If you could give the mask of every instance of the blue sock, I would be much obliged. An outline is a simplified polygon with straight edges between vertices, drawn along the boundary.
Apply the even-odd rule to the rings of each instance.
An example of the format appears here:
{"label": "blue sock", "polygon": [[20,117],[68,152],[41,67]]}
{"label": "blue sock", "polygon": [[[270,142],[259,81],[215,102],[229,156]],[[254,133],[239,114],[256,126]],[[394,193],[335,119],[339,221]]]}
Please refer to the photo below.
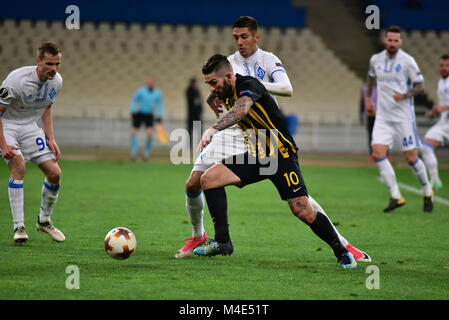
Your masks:
{"label": "blue sock", "polygon": [[130,139],[131,154],[132,156],[136,156],[138,152],[138,143],[137,136],[131,136]]}
{"label": "blue sock", "polygon": [[144,156],[148,157],[150,154],[151,149],[152,147],[153,139],[151,138],[147,138],[145,142],[144,155]]}

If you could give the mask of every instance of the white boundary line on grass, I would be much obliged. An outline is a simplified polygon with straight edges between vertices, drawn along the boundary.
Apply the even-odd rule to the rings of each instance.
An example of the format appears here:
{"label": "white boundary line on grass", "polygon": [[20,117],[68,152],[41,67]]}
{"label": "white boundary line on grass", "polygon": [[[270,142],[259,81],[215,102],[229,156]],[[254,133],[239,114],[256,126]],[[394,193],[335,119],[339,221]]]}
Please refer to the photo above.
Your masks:
{"label": "white boundary line on grass", "polygon": [[[406,184],[398,182],[398,186],[403,189],[415,194],[420,195],[422,195],[422,190]],[[434,201],[444,204],[448,206],[449,206],[449,199],[448,199],[434,195]],[[384,182],[381,177],[377,177],[377,180],[381,182],[381,183],[385,183]]]}

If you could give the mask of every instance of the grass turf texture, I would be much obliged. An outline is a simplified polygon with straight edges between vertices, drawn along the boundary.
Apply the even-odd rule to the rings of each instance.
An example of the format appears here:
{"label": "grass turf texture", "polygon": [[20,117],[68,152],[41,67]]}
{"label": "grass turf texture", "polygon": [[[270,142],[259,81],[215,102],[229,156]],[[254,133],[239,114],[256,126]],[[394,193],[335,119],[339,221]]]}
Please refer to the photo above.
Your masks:
{"label": "grass turf texture", "polygon": [[[408,204],[392,213],[382,213],[389,196],[386,187],[376,180],[378,173],[377,168],[320,167],[306,166],[302,168],[309,191],[325,209],[342,234],[351,242],[372,255],[373,263],[360,263],[356,270],[344,270],[338,265],[331,251],[310,229],[291,214],[286,203],[280,200],[276,190],[268,181],[249,186],[241,190],[234,187],[227,188],[230,228],[235,250],[233,256],[225,257],[174,259],[174,254],[182,245],[181,240],[189,236],[191,229],[184,206],[184,183],[192,166],[175,166],[169,163],[138,163],[115,161],[61,161],[63,182],[53,221],[67,236],[65,243],[55,243],[45,234],[37,233],[34,227],[40,202],[40,191],[43,179],[41,172],[33,165],[28,165],[25,182],[26,226],[30,238],[27,244],[20,246],[13,245],[11,216],[7,196],[8,175],[5,165],[0,172],[0,181],[5,181],[0,196],[0,241],[3,252],[0,265],[0,299],[449,299],[449,268],[447,228],[449,224],[449,206],[436,203],[433,214],[422,213],[422,197],[403,191]],[[108,230],[118,226],[129,227],[137,236],[137,252],[127,260],[121,261],[110,258],[103,249],[103,240]],[[66,267],[75,264],[80,268],[80,290],[66,290]],[[367,265],[377,265],[380,270],[380,290],[368,290],[365,286]],[[397,169],[398,181],[417,187],[417,182],[409,168]],[[448,195],[449,169],[441,172],[446,185],[438,195]],[[207,209],[204,222],[209,235],[213,237],[213,229]]]}

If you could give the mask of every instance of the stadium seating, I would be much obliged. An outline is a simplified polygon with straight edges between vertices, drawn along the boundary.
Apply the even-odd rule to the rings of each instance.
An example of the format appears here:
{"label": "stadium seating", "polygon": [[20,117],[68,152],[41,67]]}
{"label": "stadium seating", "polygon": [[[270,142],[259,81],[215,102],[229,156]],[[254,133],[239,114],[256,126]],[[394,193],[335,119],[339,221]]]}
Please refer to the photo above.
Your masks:
{"label": "stadium seating", "polygon": [[425,78],[425,89],[430,98],[436,103],[438,102],[437,89],[437,83],[441,76],[438,71],[438,66],[439,58],[444,54],[449,54],[449,32],[446,31],[439,34],[434,31],[427,31],[425,32],[417,30],[413,30],[403,34],[404,43],[403,44],[403,49],[412,55],[416,60]]}
{"label": "stadium seating", "polygon": [[[231,27],[203,26],[108,23],[83,23],[80,30],[68,30],[62,21],[3,20],[0,26],[1,33],[7,39],[1,43],[0,75],[3,79],[9,71],[21,66],[33,64],[37,45],[44,40],[52,40],[61,44],[64,54],[63,63],[60,71],[64,78],[64,85],[54,113],[59,117],[92,117],[123,118],[128,117],[128,108],[131,97],[137,88],[145,83],[149,75],[154,75],[165,97],[166,117],[173,120],[184,119],[186,112],[184,92],[190,77],[201,79],[201,67],[206,58],[215,53],[229,54],[235,51]],[[338,59],[309,28],[261,28],[261,47],[267,51],[272,51],[280,58],[288,71],[294,90],[293,98],[280,98],[280,105],[285,112],[299,114],[303,122],[319,118],[332,122],[357,122],[361,80]],[[417,43],[422,43],[425,55],[432,50],[439,54],[434,47],[420,42],[422,35],[416,34]],[[204,84],[201,88],[204,99],[208,93],[208,87]],[[205,112],[206,118],[212,119],[212,112]],[[433,43],[435,39],[427,39]]]}

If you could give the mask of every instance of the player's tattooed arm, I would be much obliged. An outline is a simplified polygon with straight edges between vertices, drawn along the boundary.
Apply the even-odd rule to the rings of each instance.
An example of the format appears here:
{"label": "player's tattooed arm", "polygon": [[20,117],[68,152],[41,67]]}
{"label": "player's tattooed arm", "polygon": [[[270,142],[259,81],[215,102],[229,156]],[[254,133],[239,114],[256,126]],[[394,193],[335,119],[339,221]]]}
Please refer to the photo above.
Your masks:
{"label": "player's tattooed arm", "polygon": [[424,91],[424,87],[423,83],[414,83],[413,86],[413,88],[409,91],[402,95],[402,98],[405,99],[412,97],[413,97],[418,94]]}
{"label": "player's tattooed arm", "polygon": [[234,105],[223,118],[216,122],[212,127],[217,130],[222,130],[231,126],[235,124],[245,117],[254,102],[249,96],[244,96],[235,101]]}
{"label": "player's tattooed arm", "polygon": [[400,93],[395,91],[393,96],[396,102],[398,102],[414,96],[420,93],[424,90],[424,86],[423,83],[413,83],[413,88],[407,92],[403,94]]}
{"label": "player's tattooed arm", "polygon": [[253,100],[247,96],[243,96],[235,102],[233,107],[223,117],[204,132],[200,142],[196,151],[201,152],[211,141],[213,136],[217,131],[222,130],[231,126],[235,124],[243,118],[247,114],[253,103]]}

